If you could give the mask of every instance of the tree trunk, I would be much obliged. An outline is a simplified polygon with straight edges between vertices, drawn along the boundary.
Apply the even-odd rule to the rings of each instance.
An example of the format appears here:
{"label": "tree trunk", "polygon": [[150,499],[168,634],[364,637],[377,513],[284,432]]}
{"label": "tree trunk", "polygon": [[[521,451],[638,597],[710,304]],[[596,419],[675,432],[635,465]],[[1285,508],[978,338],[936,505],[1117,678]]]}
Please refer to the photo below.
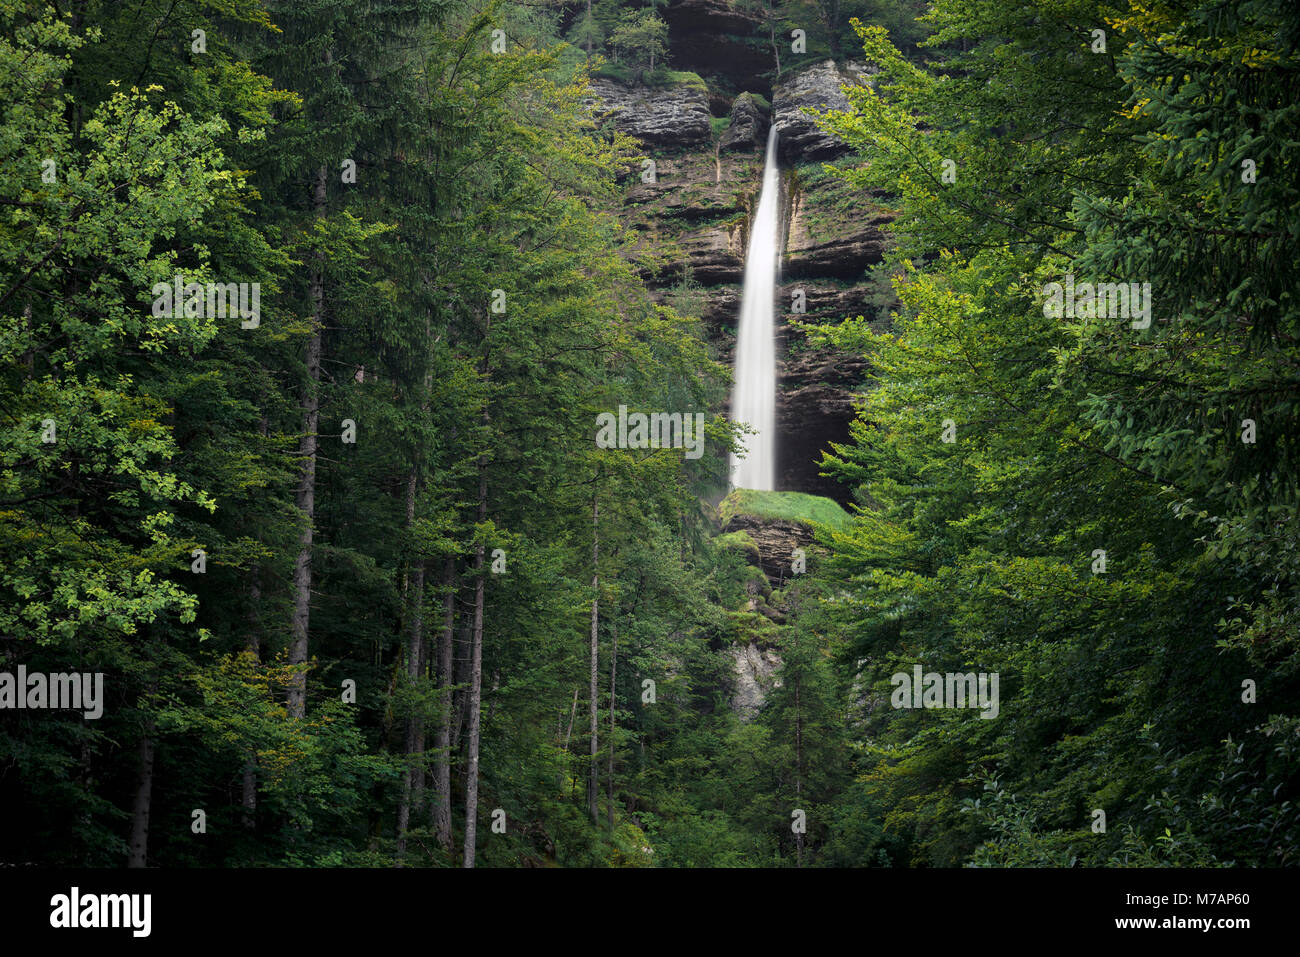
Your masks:
{"label": "tree trunk", "polygon": [[448,556],[444,566],[444,621],[438,649],[438,670],[440,713],[435,741],[436,747],[434,782],[436,801],[433,811],[433,826],[439,845],[448,852],[452,847],[451,796],[450,771],[451,747],[452,687],[454,682],[453,661],[453,644],[455,617],[455,558]]}
{"label": "tree trunk", "polygon": [[[459,629],[460,636],[453,646],[453,664],[458,681],[453,682],[461,686],[454,696],[454,701],[450,748],[452,754],[460,754],[462,733],[466,720],[469,697],[468,693],[470,654],[468,650],[472,642],[472,615],[470,622]],[[463,651],[464,655],[456,653]]]}
{"label": "tree trunk", "polygon": [[[797,806],[801,798],[801,788],[803,768],[802,751],[802,718],[800,696],[800,680],[796,677],[795,688],[795,734],[796,756],[795,782],[796,800]],[[804,834],[800,832],[796,835],[797,855],[797,866],[801,867],[804,847]]]}
{"label": "tree trunk", "polygon": [[[260,582],[261,568],[259,563],[254,562],[249,569],[249,606],[247,621],[246,651],[252,656],[254,669],[260,665],[260,643],[261,629],[260,604]],[[241,812],[242,825],[251,831],[256,825],[257,787],[257,754],[254,748],[247,749],[242,779]],[[269,417],[265,413],[259,418],[258,431],[263,440],[267,437],[269,428]]]}
{"label": "tree trunk", "polygon": [[[248,749],[245,753],[242,781],[241,817],[243,827],[250,830],[256,827],[257,781],[256,776],[257,758],[255,749]],[[259,565],[254,562],[249,573],[249,596],[248,631],[246,641],[246,651],[252,656],[254,666],[260,662],[260,631],[258,611],[260,600]]]}
{"label": "tree trunk", "polygon": [[[422,715],[418,710],[406,716],[404,743],[407,765],[398,812],[397,857],[404,857],[406,848],[406,834],[409,824],[412,805],[419,806],[424,786],[423,760],[424,742],[424,728]],[[410,611],[407,656],[407,673],[411,687],[417,689],[421,682],[424,651],[423,608],[425,569],[423,556],[418,554],[413,557],[407,576],[407,595]],[[418,469],[412,465],[407,482],[406,515],[408,534],[414,526],[418,485]]]}
{"label": "tree trunk", "polygon": [[568,751],[573,727],[576,715],[576,709],[579,693],[579,687],[575,686],[571,712],[565,736],[563,750],[568,753]]}
{"label": "tree trunk", "polygon": [[139,763],[136,789],[133,802],[131,833],[127,866],[133,868],[143,868],[147,866],[148,837],[151,808],[155,750],[153,734],[155,726],[154,720],[150,717],[142,731],[138,744]]}
{"label": "tree trunk", "polygon": [[590,637],[590,762],[588,782],[588,809],[594,825],[599,825],[598,794],[598,639],[598,612],[599,590],[598,557],[598,500],[596,491],[593,487],[593,575],[592,584],[593,590]]}
{"label": "tree trunk", "polygon": [[255,829],[256,823],[256,806],[257,802],[256,775],[257,762],[255,752],[248,750],[243,770],[242,791],[242,826],[249,830]]}
{"label": "tree trunk", "polygon": [[[299,670],[307,662],[314,523],[314,511],[320,399],[319,390],[322,347],[323,301],[323,254],[317,252],[318,262],[310,281],[310,296],[313,315],[311,336],[307,345],[306,362],[307,379],[302,394],[303,432],[299,446],[301,477],[295,500],[303,522],[294,571],[294,605],[289,652],[289,665]],[[289,682],[287,705],[289,717],[301,720],[305,715],[306,671],[296,670]],[[318,219],[324,216],[326,196],[327,166],[318,167],[312,205]]]}
{"label": "tree trunk", "polygon": [[[470,680],[468,710],[467,776],[466,783],[466,816],[463,863],[466,868],[474,868],[477,811],[478,807],[478,773],[480,740],[482,660],[485,572],[485,546],[480,538],[475,550],[475,601],[471,647]],[[486,521],[487,484],[486,455],[481,452],[478,459],[479,486],[478,523]],[[482,418],[484,425],[488,423],[489,417],[485,408]]]}
{"label": "tree trunk", "polygon": [[610,661],[609,733],[607,745],[608,749],[607,812],[608,825],[612,833],[615,823],[614,798],[615,789],[614,770],[615,759],[614,746],[614,736],[616,724],[616,707],[617,626],[615,622],[611,622],[612,643]]}
{"label": "tree trunk", "polygon": [[776,40],[775,26],[776,20],[776,13],[770,2],[765,6],[769,28],[770,40],[773,50],[776,68],[776,77],[779,78],[781,74],[780,55],[779,47]]}

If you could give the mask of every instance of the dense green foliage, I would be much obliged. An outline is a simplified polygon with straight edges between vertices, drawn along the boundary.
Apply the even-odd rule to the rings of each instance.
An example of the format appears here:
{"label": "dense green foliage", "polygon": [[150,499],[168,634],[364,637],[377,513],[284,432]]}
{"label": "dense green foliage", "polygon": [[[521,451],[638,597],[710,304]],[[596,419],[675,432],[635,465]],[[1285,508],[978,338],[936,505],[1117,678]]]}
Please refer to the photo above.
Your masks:
{"label": "dense green foliage", "polygon": [[[415,0],[358,10],[346,3],[123,9],[108,5],[75,22],[40,4],[5,4],[0,72],[6,91],[3,148],[3,500],[0,504],[0,654],[8,670],[105,672],[104,716],[7,711],[1,731],[4,799],[26,825],[5,830],[5,860],[118,864],[144,804],[150,864],[453,862],[432,831],[434,763],[450,754],[454,794],[464,793],[473,616],[481,587],[483,681],[480,836],[498,807],[513,825],[499,841],[479,840],[486,863],[644,861],[645,839],[621,809],[613,832],[586,820],[571,795],[591,761],[564,732],[587,668],[582,634],[592,599],[592,497],[600,501],[602,654],[618,658],[614,771],[622,783],[653,779],[660,748],[708,719],[691,710],[691,677],[665,674],[665,661],[704,658],[716,598],[741,586],[697,569],[708,557],[682,547],[681,536],[700,538],[699,489],[717,483],[731,430],[710,424],[710,454],[601,452],[592,443],[597,413],[620,405],[688,410],[718,406],[725,384],[692,322],[650,302],[624,257],[617,223],[600,213],[635,154],[586,120],[580,73],[533,40],[492,48],[501,13]],[[259,317],[157,314],[153,285],[183,281],[261,284]],[[301,665],[292,658],[297,554],[306,553],[309,639]],[[651,717],[637,711],[642,678],[658,679],[663,706]],[[451,674],[439,671],[432,648],[444,630],[454,650]],[[559,27],[521,20],[523,37]],[[294,685],[305,688],[304,716],[293,714]],[[451,738],[439,752],[432,731],[445,722]],[[152,45],[139,44],[139,17],[151,25]],[[408,823],[395,829],[395,808],[410,803]],[[195,808],[207,815],[202,837],[191,828]]]}
{"label": "dense green foliage", "polygon": [[[985,721],[972,711],[869,708],[851,744],[856,786],[844,795],[904,844],[896,861],[939,864],[1295,864],[1297,817],[1297,565],[1297,271],[1297,23],[1288,4],[1260,2],[1113,5],[1050,0],[980,5],[955,1],[932,4],[934,64],[924,68],[903,58],[878,28],[858,25],[867,57],[882,66],[877,89],[852,92],[853,110],[827,118],[864,159],[846,178],[895,195],[899,313],[889,335],[852,322],[818,331],[823,338],[872,357],[876,385],[848,444],[828,455],[824,466],[859,488],[862,507],[851,530],[835,537],[821,577],[832,594],[815,612],[838,644],[845,674],[883,702],[893,671],[1000,672],[1001,716]],[[1070,272],[1076,283],[1150,283],[1150,323],[1118,313],[1053,317],[1043,299]]]}
{"label": "dense green foliage", "polygon": [[[7,709],[0,715],[0,804],[6,813],[0,864],[721,866],[1293,864],[1300,839],[1300,526],[1299,98],[1300,24],[1287,1],[803,0],[740,3],[772,79],[822,57],[865,59],[881,72],[824,122],[853,152],[804,179],[836,178],[846,214],[892,206],[897,310],[888,333],[866,319],[802,327],[813,341],[867,357],[874,379],[850,438],[823,458],[858,507],[795,492],[722,491],[736,429],[723,418],[728,378],[694,317],[655,302],[612,209],[640,168],[640,146],[592,120],[583,99],[590,72],[653,85],[705,86],[709,71],[676,61],[662,1],[540,4],[438,0],[87,4],[0,0],[0,671],[104,673],[103,714]],[[706,413],[705,454],[597,447],[596,416],[619,408]],[[891,708],[891,675],[924,671],[998,673],[1000,711]],[[1043,299],[1069,272],[1076,282],[1150,283],[1150,321],[1051,314]],[[804,568],[770,582],[736,516],[803,522],[819,535]],[[258,284],[256,316],[156,305],[172,283]],[[733,710],[737,660],[763,652],[781,662],[755,715]],[[806,31],[807,52],[789,56],[791,30]]]}

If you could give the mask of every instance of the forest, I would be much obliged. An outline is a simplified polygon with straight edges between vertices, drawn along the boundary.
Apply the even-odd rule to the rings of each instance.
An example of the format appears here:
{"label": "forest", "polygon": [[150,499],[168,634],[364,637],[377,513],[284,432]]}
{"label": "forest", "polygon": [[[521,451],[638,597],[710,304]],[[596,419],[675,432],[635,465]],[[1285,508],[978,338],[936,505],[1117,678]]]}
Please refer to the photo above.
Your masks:
{"label": "forest", "polygon": [[[1300,862],[1300,9],[1278,0],[0,0],[0,864],[43,867],[662,867],[1280,867]],[[774,434],[731,414],[741,300],[754,295],[746,260],[768,164],[778,164],[778,275],[766,277],[776,330]],[[733,489],[730,470],[758,436],[776,442],[774,487]]]}

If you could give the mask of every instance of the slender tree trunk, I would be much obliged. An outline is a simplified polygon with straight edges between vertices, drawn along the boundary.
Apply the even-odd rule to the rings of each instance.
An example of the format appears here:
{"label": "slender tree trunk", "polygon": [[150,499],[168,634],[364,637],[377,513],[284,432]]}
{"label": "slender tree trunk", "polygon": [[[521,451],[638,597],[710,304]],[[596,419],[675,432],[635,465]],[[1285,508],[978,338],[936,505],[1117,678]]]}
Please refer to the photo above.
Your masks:
{"label": "slender tree trunk", "polygon": [[[405,856],[406,838],[412,805],[419,806],[424,786],[424,777],[422,764],[424,747],[424,728],[422,715],[418,711],[408,715],[405,722],[404,749],[408,761],[398,811],[398,834],[396,851],[399,858]],[[414,689],[419,686],[422,673],[424,653],[423,608],[425,569],[423,555],[414,555],[407,576],[407,597],[409,604],[409,624],[407,658],[407,674],[411,685]],[[418,485],[418,469],[413,465],[407,480],[406,515],[408,534],[414,526]]]}
{"label": "slender tree trunk", "polygon": [[[259,669],[261,661],[261,594],[260,585],[261,565],[254,561],[249,570],[249,608],[247,618],[246,650],[251,657],[253,669]],[[242,825],[252,831],[256,826],[257,790],[257,753],[255,748],[249,748],[246,753],[242,782],[241,811]],[[268,415],[264,412],[259,419],[258,431],[263,440],[267,437],[269,428]]]}
{"label": "slender tree trunk", "polygon": [[776,15],[775,11],[769,2],[766,6],[766,10],[769,27],[770,39],[773,50],[776,68],[776,76],[779,78],[781,74],[780,55],[779,47],[777,43],[775,31]]}
{"label": "slender tree trunk", "polygon": [[[249,570],[249,598],[248,629],[246,641],[246,652],[252,656],[254,667],[260,662],[260,627],[258,611],[260,600],[260,566],[255,562]],[[251,830],[256,826],[257,782],[256,774],[257,764],[257,757],[255,749],[248,749],[245,753],[242,781],[241,817],[243,827]]]}
{"label": "slender tree trunk", "polygon": [[[314,512],[320,400],[319,391],[322,348],[323,298],[323,255],[319,252],[315,255],[318,261],[310,281],[310,296],[313,315],[311,336],[307,346],[306,363],[307,379],[302,394],[303,432],[299,446],[301,477],[295,500],[303,521],[294,571],[294,603],[288,664],[296,669],[289,682],[287,705],[289,717],[299,720],[305,716],[306,674],[301,668],[307,662],[314,525]],[[317,218],[324,216],[326,196],[327,166],[318,167],[313,197],[313,205]]]}
{"label": "slender tree trunk", "polygon": [[593,487],[593,551],[593,575],[592,584],[593,590],[590,637],[590,762],[588,782],[588,809],[594,824],[599,825],[598,794],[599,790],[598,777],[598,606],[599,599],[598,546],[598,496]]}
{"label": "slender tree trunk", "polygon": [[[562,791],[567,769],[571,766],[567,759],[569,752],[569,745],[576,714],[576,710],[579,694],[579,687],[575,685],[568,726],[564,733],[562,750],[566,757],[566,760],[558,775],[557,788]],[[557,730],[557,740],[559,739],[560,729],[565,726],[562,712]]]}
{"label": "slender tree trunk", "polygon": [[574,694],[570,717],[565,736],[563,749],[566,753],[568,750],[574,723],[576,716],[576,707],[579,695],[579,687],[575,687]]}
{"label": "slender tree trunk", "polygon": [[824,8],[832,59],[839,60],[841,56],[841,45],[838,27],[840,16],[840,3],[836,0]]}
{"label": "slender tree trunk", "polygon": [[154,730],[156,722],[150,717],[141,733],[138,744],[138,767],[137,784],[132,806],[132,823],[127,866],[133,868],[143,868],[147,866],[148,837],[150,820],[155,751]]}
{"label": "slender tree trunk", "polygon": [[446,852],[452,849],[451,790],[450,776],[453,667],[453,646],[455,615],[455,559],[450,556],[445,560],[443,577],[445,589],[443,626],[438,645],[438,670],[440,713],[435,741],[436,747],[434,782],[436,801],[433,811],[433,826],[439,844]]}
{"label": "slender tree trunk", "polygon": [[[464,867],[473,868],[475,859],[476,821],[478,806],[478,774],[480,742],[482,657],[485,574],[485,546],[480,538],[475,550],[475,601],[471,652],[468,727],[466,798],[466,817],[464,847]],[[486,519],[487,487],[486,454],[480,453],[478,460],[479,487],[478,520],[482,524]],[[482,418],[484,425],[488,423],[489,417],[485,408]]]}
{"label": "slender tree trunk", "polygon": [[472,615],[470,622],[461,626],[459,639],[453,645],[453,663],[460,689],[454,696],[453,720],[451,734],[451,753],[460,754],[462,733],[466,720],[469,696],[468,692],[470,657],[468,650],[472,642]]}
{"label": "slender tree trunk", "polygon": [[586,36],[585,40],[586,58],[590,60],[592,48],[591,31],[593,26],[592,15],[592,0],[586,0]]}
{"label": "slender tree trunk", "polygon": [[256,771],[257,765],[255,752],[248,751],[243,769],[242,792],[242,825],[250,831],[256,828],[256,807],[257,801],[256,778]]}
{"label": "slender tree trunk", "polygon": [[[801,801],[801,789],[803,769],[802,750],[802,717],[800,695],[800,681],[797,677],[794,690],[795,694],[795,729],[796,763],[795,775],[796,805]],[[800,831],[796,835],[797,855],[797,866],[801,867],[804,847],[804,834]]]}
{"label": "slender tree trunk", "polygon": [[[468,736],[466,766],[466,794],[463,866],[471,869],[475,865],[481,720],[482,653],[485,591],[485,546],[480,537],[475,550],[475,597],[469,666],[468,713]],[[486,521],[488,486],[486,452],[480,452],[477,462],[479,484],[477,520],[480,525]],[[490,336],[492,320],[489,311],[483,334],[484,350],[480,369],[485,384],[490,382]],[[486,434],[490,424],[489,398],[485,393],[480,420]]]}
{"label": "slender tree trunk", "polygon": [[[26,379],[34,377],[35,367],[35,350],[34,346],[29,346],[24,352],[21,360],[23,368],[27,374]],[[24,306],[23,313],[24,318],[23,329],[23,338],[27,338],[31,328],[32,312],[31,302],[27,301]]]}
{"label": "slender tree trunk", "polygon": [[612,833],[615,823],[614,799],[615,793],[614,765],[615,760],[614,738],[616,723],[616,676],[617,654],[617,622],[611,621],[612,644],[610,662],[609,736],[607,743],[608,750],[607,813],[608,824]]}

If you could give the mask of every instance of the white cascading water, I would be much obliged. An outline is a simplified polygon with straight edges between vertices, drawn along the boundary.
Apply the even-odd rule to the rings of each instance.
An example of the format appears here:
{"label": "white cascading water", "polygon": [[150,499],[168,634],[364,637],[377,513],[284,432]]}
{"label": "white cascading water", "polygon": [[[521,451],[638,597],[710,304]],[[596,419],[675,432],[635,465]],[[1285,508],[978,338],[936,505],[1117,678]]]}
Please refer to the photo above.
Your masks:
{"label": "white cascading water", "polygon": [[758,432],[741,437],[747,450],[746,457],[730,456],[731,487],[758,490],[773,490],[775,479],[775,289],[780,249],[778,233],[779,173],[777,166],[777,132],[774,125],[769,131],[760,197],[752,225],[745,266],[734,370],[734,382],[731,409],[731,420],[745,423]]}

